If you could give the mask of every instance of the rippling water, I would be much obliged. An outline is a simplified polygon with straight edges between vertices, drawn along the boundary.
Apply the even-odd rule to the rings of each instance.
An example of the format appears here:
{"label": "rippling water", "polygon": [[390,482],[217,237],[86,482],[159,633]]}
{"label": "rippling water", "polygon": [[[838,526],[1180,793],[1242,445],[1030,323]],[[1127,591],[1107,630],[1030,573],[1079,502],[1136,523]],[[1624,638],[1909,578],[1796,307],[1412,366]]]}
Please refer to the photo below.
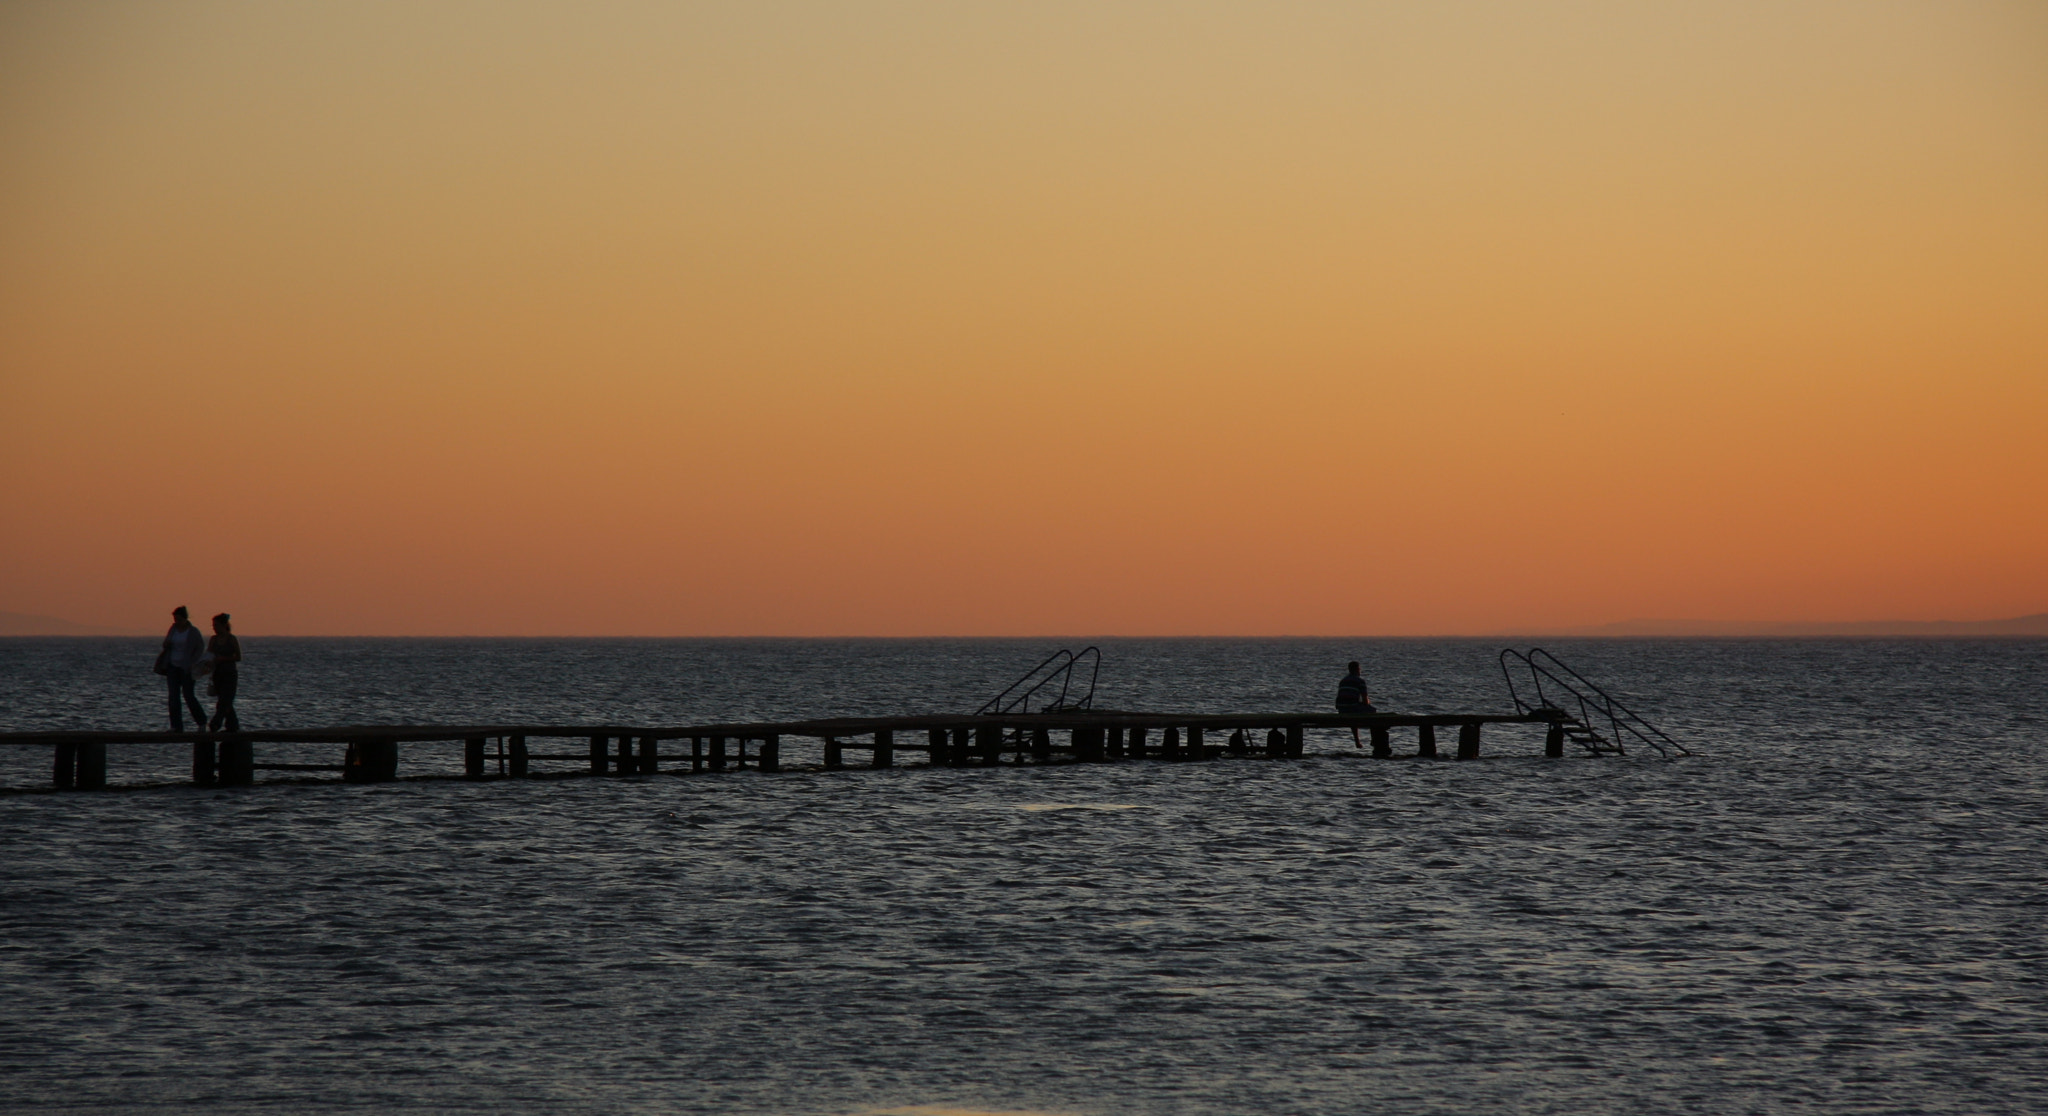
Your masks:
{"label": "rippling water", "polygon": [[[1705,753],[1691,760],[1541,759],[1537,733],[1490,730],[1481,763],[1363,760],[1334,736],[1311,741],[1311,759],[504,782],[282,783],[229,792],[181,787],[183,748],[115,749],[114,794],[0,793],[0,1106],[12,1110],[342,1110],[807,1113],[974,1109],[1098,1113],[2037,1112],[2048,1108],[2048,869],[2043,850],[2048,642],[1592,642],[1555,648]],[[245,724],[545,720],[654,722],[968,709],[1046,649],[1031,641],[443,641],[250,639],[242,705]],[[1190,711],[1321,707],[1345,657],[1365,658],[1378,699],[1400,710],[1502,709],[1491,644],[1467,641],[1112,641],[1101,704]],[[147,640],[0,640],[0,727],[151,727],[163,716]],[[48,753],[0,756],[0,788],[46,783]],[[454,772],[457,755],[408,751],[405,773]]]}

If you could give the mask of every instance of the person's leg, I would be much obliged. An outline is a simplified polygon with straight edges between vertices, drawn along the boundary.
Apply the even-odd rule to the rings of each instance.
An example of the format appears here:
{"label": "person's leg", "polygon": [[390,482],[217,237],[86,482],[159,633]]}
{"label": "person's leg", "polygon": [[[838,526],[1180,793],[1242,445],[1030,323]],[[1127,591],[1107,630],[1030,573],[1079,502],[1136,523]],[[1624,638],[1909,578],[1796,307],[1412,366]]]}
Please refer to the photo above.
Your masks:
{"label": "person's leg", "polygon": [[196,693],[196,678],[189,672],[183,672],[182,677],[182,690],[185,702],[192,714],[195,726],[203,729],[207,723],[207,713]]}
{"label": "person's leg", "polygon": [[209,725],[210,731],[219,731],[224,725],[229,732],[239,732],[239,721],[234,706],[238,679],[234,673],[217,671],[215,686],[217,698],[215,713]]}
{"label": "person's leg", "polygon": [[184,729],[179,689],[179,671],[173,667],[165,677],[168,687],[170,731],[181,733]]}

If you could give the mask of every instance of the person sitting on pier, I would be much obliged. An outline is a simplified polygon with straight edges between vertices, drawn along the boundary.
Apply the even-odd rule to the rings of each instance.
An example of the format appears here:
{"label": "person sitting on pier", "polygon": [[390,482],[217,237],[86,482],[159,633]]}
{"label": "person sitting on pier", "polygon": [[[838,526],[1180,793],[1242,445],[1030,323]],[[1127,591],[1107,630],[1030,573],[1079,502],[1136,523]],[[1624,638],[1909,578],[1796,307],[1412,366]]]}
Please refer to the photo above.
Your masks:
{"label": "person sitting on pier", "polygon": [[207,715],[195,691],[195,669],[205,654],[207,643],[196,627],[190,623],[188,609],[180,605],[173,612],[174,622],[164,638],[162,650],[157,661],[156,672],[166,677],[169,693],[169,716],[172,732],[184,732],[183,710],[180,701],[192,712],[197,727],[204,732],[207,724]]}
{"label": "person sitting on pier", "polygon": [[[1376,710],[1370,701],[1367,684],[1362,676],[1360,662],[1351,660],[1348,665],[1347,674],[1340,680],[1335,700],[1337,712],[1343,715],[1373,714]],[[1362,749],[1363,745],[1357,728],[1354,724],[1351,729],[1354,737],[1354,746]]]}

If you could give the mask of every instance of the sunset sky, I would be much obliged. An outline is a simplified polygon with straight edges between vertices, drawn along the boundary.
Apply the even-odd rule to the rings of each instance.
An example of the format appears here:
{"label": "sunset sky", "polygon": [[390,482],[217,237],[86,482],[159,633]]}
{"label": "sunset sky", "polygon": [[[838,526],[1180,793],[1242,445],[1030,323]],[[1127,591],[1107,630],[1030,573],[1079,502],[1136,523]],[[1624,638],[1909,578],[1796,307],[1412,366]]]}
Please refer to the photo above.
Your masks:
{"label": "sunset sky", "polygon": [[2040,3],[965,3],[63,3],[0,6],[0,609],[145,630],[181,602],[256,634],[985,635],[1487,634],[1650,617],[1777,620],[1974,619],[2048,611],[2048,6]]}

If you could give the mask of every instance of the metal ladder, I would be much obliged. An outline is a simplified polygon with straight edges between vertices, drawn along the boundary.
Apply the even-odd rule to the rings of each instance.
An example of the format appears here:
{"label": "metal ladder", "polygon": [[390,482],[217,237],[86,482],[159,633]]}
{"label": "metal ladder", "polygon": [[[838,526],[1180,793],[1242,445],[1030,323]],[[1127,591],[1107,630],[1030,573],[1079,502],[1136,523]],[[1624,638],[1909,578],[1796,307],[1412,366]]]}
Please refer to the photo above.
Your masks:
{"label": "metal ladder", "polygon": [[[1540,648],[1531,648],[1526,654],[1510,648],[1501,650],[1498,661],[1518,713],[1550,713],[1569,739],[1591,755],[1626,755],[1629,742],[1646,747],[1663,757],[1688,756],[1694,753],[1552,654]],[[1517,684],[1517,674],[1525,676],[1534,700],[1526,699]]]}
{"label": "metal ladder", "polygon": [[[1067,712],[1091,709],[1101,662],[1099,647],[1089,646],[1078,652],[1062,649],[1047,657],[976,710],[976,715],[998,715]],[[1091,663],[1084,692],[1076,686],[1076,669],[1085,659]],[[1058,684],[1058,693],[1041,696],[1041,691],[1049,691],[1054,683]],[[1046,702],[1034,711],[1031,703],[1035,697]]]}

